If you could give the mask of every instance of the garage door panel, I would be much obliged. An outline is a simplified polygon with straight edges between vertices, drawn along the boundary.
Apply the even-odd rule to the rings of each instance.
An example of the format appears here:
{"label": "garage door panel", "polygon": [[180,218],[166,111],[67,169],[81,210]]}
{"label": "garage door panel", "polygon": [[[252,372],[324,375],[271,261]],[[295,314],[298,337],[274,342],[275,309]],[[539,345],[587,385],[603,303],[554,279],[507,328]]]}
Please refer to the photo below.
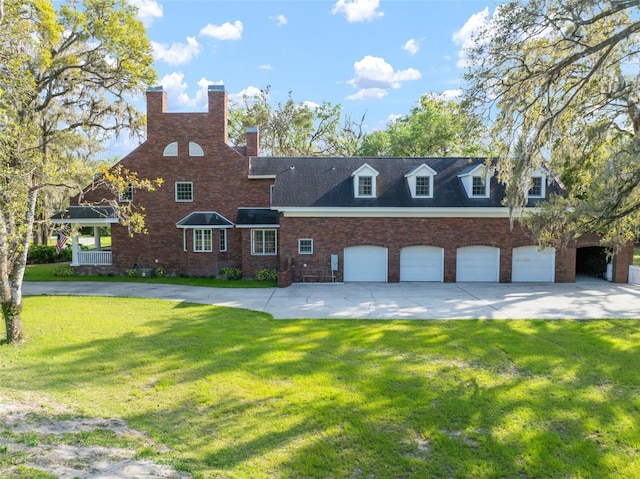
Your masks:
{"label": "garage door panel", "polygon": [[428,246],[413,246],[402,248],[400,254],[400,281],[430,281],[443,282],[443,266],[444,252],[443,248]]}
{"label": "garage door panel", "polygon": [[540,251],[536,245],[522,247],[514,248],[512,254],[512,282],[553,282],[555,277],[555,248],[546,248]]}
{"label": "garage door panel", "polygon": [[344,249],[344,281],[363,282],[387,282],[387,249],[383,247],[364,245],[360,246],[349,247]]}
{"label": "garage door panel", "polygon": [[470,246],[457,249],[456,272],[456,281],[461,282],[498,282],[499,278],[499,274],[500,252],[499,248],[484,246]]}

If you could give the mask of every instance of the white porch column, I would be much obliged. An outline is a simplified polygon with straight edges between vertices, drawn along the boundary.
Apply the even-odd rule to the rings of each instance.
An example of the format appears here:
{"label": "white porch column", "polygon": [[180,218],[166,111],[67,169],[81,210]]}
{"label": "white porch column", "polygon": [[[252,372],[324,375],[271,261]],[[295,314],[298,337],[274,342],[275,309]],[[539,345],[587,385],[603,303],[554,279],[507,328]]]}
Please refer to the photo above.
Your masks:
{"label": "white porch column", "polygon": [[94,226],[94,242],[95,248],[98,252],[99,251],[101,250],[101,246],[100,227],[98,226]]}
{"label": "white porch column", "polygon": [[79,240],[78,235],[73,234],[72,239],[72,261],[70,265],[71,266],[79,266]]}

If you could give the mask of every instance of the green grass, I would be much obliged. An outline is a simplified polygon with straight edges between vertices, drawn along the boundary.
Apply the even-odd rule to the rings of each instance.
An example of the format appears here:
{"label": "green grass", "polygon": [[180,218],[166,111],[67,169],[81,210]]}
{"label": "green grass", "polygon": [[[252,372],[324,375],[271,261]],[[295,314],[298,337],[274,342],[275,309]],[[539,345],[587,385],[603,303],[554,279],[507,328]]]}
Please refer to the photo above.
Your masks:
{"label": "green grass", "polygon": [[633,264],[637,266],[640,266],[640,246],[634,249]]}
{"label": "green grass", "polygon": [[203,305],[121,298],[26,297],[23,318],[28,340],[20,347],[0,347],[0,396],[65,403],[84,415],[126,419],[131,427],[147,432],[153,440],[170,448],[162,457],[198,478],[406,478],[415,477],[492,478],[511,477],[579,478],[640,477],[640,320],[558,321],[439,321],[275,320],[263,313]]}
{"label": "green grass", "polygon": [[114,282],[139,282],[183,285],[228,288],[252,288],[275,287],[277,283],[269,281],[246,280],[234,281],[230,281],[219,278],[173,277],[155,277],[145,278],[124,276],[108,276],[104,275],[98,276],[54,276],[54,270],[68,263],[54,263],[50,264],[28,265],[25,271],[24,281],[32,281],[36,282],[47,281],[91,281]]}

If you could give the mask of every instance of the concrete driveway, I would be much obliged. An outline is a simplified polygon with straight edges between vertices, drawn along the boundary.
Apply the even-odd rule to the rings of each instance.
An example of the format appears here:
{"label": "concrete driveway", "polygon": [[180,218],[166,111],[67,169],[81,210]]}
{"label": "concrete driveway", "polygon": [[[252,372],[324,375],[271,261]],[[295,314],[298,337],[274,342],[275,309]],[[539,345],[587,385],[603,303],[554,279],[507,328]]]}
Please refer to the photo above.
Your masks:
{"label": "concrete driveway", "polygon": [[271,313],[275,319],[308,318],[428,319],[517,319],[526,318],[553,319],[640,318],[640,286],[617,284],[595,279],[584,279],[572,284],[550,283],[373,283],[295,284],[287,288],[243,289],[230,289],[142,283],[55,282],[23,283],[24,295],[65,295],[143,297],[245,308]]}

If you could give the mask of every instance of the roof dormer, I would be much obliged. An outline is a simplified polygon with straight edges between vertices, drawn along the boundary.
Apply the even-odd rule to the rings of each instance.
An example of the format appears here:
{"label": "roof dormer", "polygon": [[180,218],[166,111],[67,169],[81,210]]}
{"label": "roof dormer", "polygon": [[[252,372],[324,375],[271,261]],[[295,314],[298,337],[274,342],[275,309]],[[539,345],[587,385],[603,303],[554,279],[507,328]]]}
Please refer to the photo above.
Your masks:
{"label": "roof dormer", "polygon": [[471,198],[489,198],[490,194],[490,186],[491,170],[484,164],[470,165],[458,175],[462,182],[468,197]]}
{"label": "roof dormer", "polygon": [[366,163],[352,173],[354,190],[354,197],[359,198],[376,198],[376,179],[379,174],[379,172]]}
{"label": "roof dormer", "polygon": [[423,164],[410,170],[405,176],[412,196],[414,198],[433,198],[434,184],[434,176],[438,173],[427,165],[423,163]]}

